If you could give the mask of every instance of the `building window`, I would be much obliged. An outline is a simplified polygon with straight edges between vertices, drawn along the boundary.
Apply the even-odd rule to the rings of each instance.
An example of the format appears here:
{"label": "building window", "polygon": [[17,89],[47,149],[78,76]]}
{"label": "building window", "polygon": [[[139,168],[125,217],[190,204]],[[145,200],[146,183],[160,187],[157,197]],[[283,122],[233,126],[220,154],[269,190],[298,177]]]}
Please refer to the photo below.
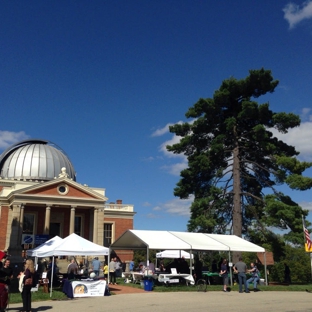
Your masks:
{"label": "building window", "polygon": [[35,214],[26,213],[24,214],[23,225],[23,234],[34,234],[35,232]]}
{"label": "building window", "polygon": [[65,184],[61,184],[57,186],[57,189],[58,193],[62,195],[66,195],[67,194],[69,190],[67,185]]}
{"label": "building window", "polygon": [[82,220],[82,216],[76,215],[75,217],[74,232],[76,234],[80,236],[83,236]]}
{"label": "building window", "polygon": [[109,247],[112,243],[112,239],[113,231],[112,233],[113,224],[109,223],[104,223],[104,235],[103,239],[104,245],[105,247]]}

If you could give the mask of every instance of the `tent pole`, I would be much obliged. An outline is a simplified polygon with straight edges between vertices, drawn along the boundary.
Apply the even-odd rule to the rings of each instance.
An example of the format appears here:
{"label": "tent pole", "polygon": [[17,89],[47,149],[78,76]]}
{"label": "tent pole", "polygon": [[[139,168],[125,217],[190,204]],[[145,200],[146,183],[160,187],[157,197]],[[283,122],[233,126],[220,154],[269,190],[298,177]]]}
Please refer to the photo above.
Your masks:
{"label": "tent pole", "polygon": [[192,248],[190,251],[190,275],[193,276],[192,272],[193,262],[193,257]]}
{"label": "tent pole", "polygon": [[265,271],[265,283],[267,287],[268,285],[267,270],[266,257],[266,252],[264,252],[264,257]]}
{"label": "tent pole", "polygon": [[108,278],[107,283],[108,285],[110,282],[110,272],[109,268],[110,260],[111,249],[109,247],[108,260],[108,277],[107,280]]}
{"label": "tent pole", "polygon": [[[233,287],[233,279],[232,272],[233,262],[231,267],[230,265],[230,277],[231,287]],[[229,264],[231,261],[231,254],[229,249]]]}
{"label": "tent pole", "polygon": [[52,258],[52,263],[51,278],[51,282],[50,293],[50,297],[52,297],[53,280],[54,270],[54,255]]}

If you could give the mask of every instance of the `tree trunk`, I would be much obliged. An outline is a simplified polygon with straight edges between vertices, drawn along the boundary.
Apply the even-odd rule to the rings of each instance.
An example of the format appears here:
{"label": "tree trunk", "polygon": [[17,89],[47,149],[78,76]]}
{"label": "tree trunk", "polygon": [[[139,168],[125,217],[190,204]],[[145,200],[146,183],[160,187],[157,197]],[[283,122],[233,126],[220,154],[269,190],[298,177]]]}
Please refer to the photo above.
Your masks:
{"label": "tree trunk", "polygon": [[[233,151],[233,193],[234,191],[233,206],[232,216],[233,224],[233,234],[238,236],[241,237],[242,235],[242,221],[241,198],[241,188],[240,171],[239,148],[237,143]],[[233,262],[236,263],[241,255],[241,253],[239,252],[234,252],[233,255]]]}

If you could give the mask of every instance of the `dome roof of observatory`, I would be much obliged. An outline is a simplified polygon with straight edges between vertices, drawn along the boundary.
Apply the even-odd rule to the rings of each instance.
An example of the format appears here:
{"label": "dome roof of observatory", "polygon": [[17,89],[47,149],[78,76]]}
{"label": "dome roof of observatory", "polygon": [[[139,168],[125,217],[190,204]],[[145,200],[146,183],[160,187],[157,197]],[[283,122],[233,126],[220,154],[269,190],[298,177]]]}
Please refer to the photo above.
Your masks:
{"label": "dome roof of observatory", "polygon": [[32,139],[19,142],[11,146],[0,155],[0,177],[2,178],[22,180],[39,180],[48,181],[60,176],[61,168],[65,167],[68,178],[76,180],[76,173],[72,164],[67,155],[57,146],[51,142],[38,139]]}

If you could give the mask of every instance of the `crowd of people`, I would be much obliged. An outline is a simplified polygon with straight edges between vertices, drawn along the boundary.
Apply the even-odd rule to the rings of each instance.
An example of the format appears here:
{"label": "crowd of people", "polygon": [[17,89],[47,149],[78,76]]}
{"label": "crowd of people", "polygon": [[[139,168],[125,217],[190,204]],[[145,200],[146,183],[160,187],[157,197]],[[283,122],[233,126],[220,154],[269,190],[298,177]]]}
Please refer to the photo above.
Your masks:
{"label": "crowd of people", "polygon": [[[233,265],[234,278],[239,287],[239,293],[250,293],[249,285],[253,284],[253,292],[259,291],[260,273],[257,263],[251,262],[249,269],[241,257],[238,262]],[[109,278],[110,284],[117,284],[117,277],[121,277],[124,270],[125,272],[125,266],[118,256],[112,256],[109,263],[101,262],[97,256],[88,264],[86,273],[89,275],[91,271],[95,278],[100,276],[101,270],[105,279]],[[21,293],[23,304],[23,308],[22,312],[27,311],[31,311],[31,289],[34,285],[35,273],[34,264],[32,260],[28,259],[24,261],[24,268],[17,277],[19,278],[19,289]],[[182,258],[175,259],[167,265],[161,259],[157,268],[151,263],[147,266],[141,261],[136,268],[133,259],[129,263],[129,271],[135,271],[143,273],[147,269],[153,272],[170,272],[172,268],[176,269],[177,273],[182,273],[190,274],[190,265],[183,256]],[[13,275],[13,270],[10,264],[10,259],[2,252],[0,252],[0,261],[3,257],[3,260],[0,264],[0,291],[8,291]],[[230,267],[227,259],[221,259],[219,263],[215,260],[212,262],[210,271],[217,273],[222,278],[223,292],[228,292]],[[84,265],[80,267],[73,256],[67,268],[67,275],[68,279],[75,279],[76,275],[82,273]],[[47,273],[47,278],[51,280],[52,271],[57,282],[58,267],[51,257],[50,262],[45,265],[45,270]],[[203,265],[199,258],[195,258],[193,274],[195,282],[202,278]],[[291,283],[290,272],[288,265],[284,263],[285,268],[284,271],[286,283]],[[1,302],[0,312],[5,311]]]}
{"label": "crowd of people", "polygon": [[[23,304],[23,308],[21,312],[31,312],[31,289],[37,281],[36,274],[33,261],[29,259],[24,262],[24,266],[23,270],[19,273],[17,277],[19,280],[19,290],[21,294]],[[1,297],[0,310],[1,312],[6,311],[6,307],[7,307],[11,282],[13,275],[13,269],[11,266],[11,261],[3,251],[0,255],[0,260],[4,259],[0,264],[0,299]]]}
{"label": "crowd of people", "polygon": [[[239,293],[243,293],[243,285],[244,287],[244,292],[248,293],[250,292],[249,287],[250,284],[253,284],[253,291],[255,292],[259,291],[258,286],[260,282],[260,273],[259,269],[256,264],[257,263],[251,262],[250,264],[250,268],[248,268],[245,262],[244,263],[241,257],[240,257],[238,262],[233,265],[233,270],[234,274],[233,278],[235,283],[238,283],[239,287]],[[224,292],[229,292],[229,285],[230,267],[227,259],[222,258],[218,264],[214,259],[211,265],[211,269],[206,268],[208,272],[217,273],[221,278]],[[194,276],[195,282],[202,279],[203,265],[199,258],[195,259],[194,272]],[[290,280],[290,272],[289,268],[285,263],[285,280]]]}

